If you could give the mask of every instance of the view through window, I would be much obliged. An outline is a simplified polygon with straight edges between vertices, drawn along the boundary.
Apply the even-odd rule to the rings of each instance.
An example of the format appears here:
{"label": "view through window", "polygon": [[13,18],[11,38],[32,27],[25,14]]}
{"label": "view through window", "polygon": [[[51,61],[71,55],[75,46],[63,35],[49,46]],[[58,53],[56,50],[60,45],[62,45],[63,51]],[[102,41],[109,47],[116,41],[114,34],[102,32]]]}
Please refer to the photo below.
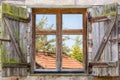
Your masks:
{"label": "view through window", "polygon": [[[84,67],[85,54],[87,53],[84,53],[86,48],[85,45],[86,44],[85,37],[85,33],[83,33],[85,30],[84,23],[85,25],[84,20],[85,14],[81,13],[77,10],[74,11],[76,12],[72,12],[68,10],[68,12],[64,11],[64,8],[63,11],[59,12],[59,10],[55,12],[50,11],[46,9],[47,10],[45,10],[41,9],[40,11],[36,12],[35,15],[35,34],[35,65],[36,69],[43,70],[56,70],[60,71],[63,70],[68,70],[70,69],[74,71],[75,70],[83,70],[85,66]],[[41,10],[42,10],[44,11],[42,12]]]}

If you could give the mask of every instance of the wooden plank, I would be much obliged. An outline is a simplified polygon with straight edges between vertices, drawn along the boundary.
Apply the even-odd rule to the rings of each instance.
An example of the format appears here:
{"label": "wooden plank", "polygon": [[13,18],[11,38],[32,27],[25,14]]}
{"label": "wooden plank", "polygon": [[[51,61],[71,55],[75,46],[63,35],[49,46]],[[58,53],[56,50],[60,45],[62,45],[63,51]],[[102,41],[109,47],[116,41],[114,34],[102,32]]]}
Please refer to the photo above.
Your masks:
{"label": "wooden plank", "polygon": [[[114,61],[119,61],[118,56],[119,58],[119,56],[118,52],[119,54],[118,49],[118,41],[114,41],[116,42],[111,42],[112,46],[111,49],[112,49],[111,53],[112,52],[111,56],[111,60]],[[114,28],[113,29],[112,36],[111,34],[111,39],[118,38],[118,29],[117,22],[118,24],[117,20],[116,23],[114,24],[116,24]],[[115,68],[111,69],[111,75],[115,75],[119,75],[119,66],[118,66]],[[114,74],[112,74],[112,71],[115,71]],[[119,64],[118,62],[117,66]]]}
{"label": "wooden plank", "polygon": [[120,38],[113,38],[108,41],[114,42],[116,41],[120,42]]}
{"label": "wooden plank", "polygon": [[[100,58],[104,48],[108,40],[114,26],[116,21],[116,19],[112,21],[111,21],[109,29],[107,30],[104,36],[99,48],[98,49],[95,56],[94,61],[98,61]],[[112,24],[111,25],[111,23],[112,23]]]}
{"label": "wooden plank", "polygon": [[[105,22],[99,22],[99,37],[100,41],[99,46],[100,44],[101,43],[105,33],[105,27],[106,27],[104,23]],[[103,52],[104,53],[102,53],[100,61],[105,61],[105,48]]]}
{"label": "wooden plank", "polygon": [[11,20],[22,22],[27,23],[29,23],[31,19],[30,16],[26,19],[21,18],[12,16],[13,15],[3,14],[3,16]]}
{"label": "wooden plank", "polygon": [[93,23],[92,26],[92,30],[93,42],[93,46],[92,57],[92,61],[94,61],[94,58],[96,54],[96,52],[98,48],[100,43],[99,42],[100,38],[99,40],[99,24],[97,23]]}
{"label": "wooden plank", "polygon": [[96,22],[102,22],[110,19],[106,16],[100,16],[98,17],[91,17],[89,21],[93,23]]}
{"label": "wooden plank", "polygon": [[55,35],[56,34],[56,30],[37,30],[36,33],[36,35]]}
{"label": "wooden plank", "polygon": [[13,43],[15,50],[16,48],[17,53],[20,58],[21,62],[26,62],[23,55],[21,54],[19,48],[18,44],[17,44],[12,32],[9,25],[4,17],[3,19],[9,32],[11,39],[11,40],[14,44]]}
{"label": "wooden plank", "polygon": [[20,25],[19,30],[19,40],[18,40],[21,52],[23,53],[26,61],[27,61],[27,42],[28,44],[27,39],[27,32],[26,34],[27,30],[27,26],[28,27],[26,24],[28,23],[19,22],[19,27]]}
{"label": "wooden plank", "polygon": [[[85,27],[85,31],[84,29],[74,29],[66,30],[62,30],[62,34],[65,35],[72,35],[70,34],[75,35],[83,35],[84,34],[86,37],[86,32],[85,32],[86,28]],[[85,20],[84,19],[84,21],[85,21]],[[83,32],[84,32],[84,33],[83,33]]]}
{"label": "wooden plank", "polygon": [[5,68],[29,68],[30,66],[30,64],[18,63],[4,63],[2,67]]}
{"label": "wooden plank", "polygon": [[[59,12],[60,9],[61,13],[65,14],[63,13],[67,14],[68,12],[68,14],[70,13],[74,13],[78,14],[76,13],[84,14],[85,13],[87,9],[85,8],[32,8],[33,12],[33,14],[56,14]],[[47,12],[48,13],[46,13],[46,12]]]}
{"label": "wooden plank", "polygon": [[20,7],[15,6],[8,4],[3,3],[2,6],[2,12],[3,14],[7,14],[15,17],[18,18],[26,19],[27,17],[27,9]]}
{"label": "wooden plank", "polygon": [[[35,26],[36,21],[35,18],[35,14],[32,13],[32,49],[30,57],[31,55],[31,73],[34,73],[34,69],[36,68],[35,63],[35,52],[36,54],[35,47],[35,35],[36,37]],[[32,12],[35,12],[33,10],[32,8]]]}
{"label": "wooden plank", "polygon": [[112,62],[90,62],[89,64],[90,68],[92,66],[96,67],[95,66],[98,68],[103,67],[116,67],[117,66],[117,62],[110,61]]}
{"label": "wooden plank", "polygon": [[[70,34],[75,35],[82,35],[83,34],[83,30],[81,29],[76,29],[78,30],[72,29],[73,30],[69,29],[71,30],[62,30],[62,34],[65,35],[72,35]],[[36,35],[55,35],[56,34],[56,30],[37,30],[36,33]]]}
{"label": "wooden plank", "polygon": [[88,69],[88,65],[87,62],[88,64],[88,59],[87,46],[87,22],[86,9],[84,9],[83,13],[84,11],[83,16],[83,32],[82,30],[83,36],[83,58],[84,68],[86,73],[89,73]]}
{"label": "wooden plank", "polygon": [[57,47],[56,52],[57,50],[56,57],[56,67],[57,71],[61,71],[62,69],[62,14],[59,12],[57,15],[57,31],[56,35],[57,39],[57,44],[56,42],[57,45]]}
{"label": "wooden plank", "polygon": [[0,39],[0,41],[9,42],[11,42],[11,40],[7,39]]}

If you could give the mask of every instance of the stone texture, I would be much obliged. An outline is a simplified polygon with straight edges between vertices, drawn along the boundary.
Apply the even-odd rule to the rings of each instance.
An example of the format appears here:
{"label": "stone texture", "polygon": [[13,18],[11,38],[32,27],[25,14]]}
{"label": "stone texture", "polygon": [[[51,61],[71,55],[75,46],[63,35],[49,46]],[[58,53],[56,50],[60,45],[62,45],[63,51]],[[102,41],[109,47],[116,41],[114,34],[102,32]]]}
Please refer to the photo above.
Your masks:
{"label": "stone texture", "polygon": [[120,0],[63,0],[65,1],[61,0],[26,0],[26,4],[29,5],[102,5],[111,3],[116,2],[118,2],[120,5]]}
{"label": "stone texture", "polygon": [[0,78],[0,80],[92,80],[92,78],[88,78],[88,76],[40,76],[36,75],[38,76],[27,76],[26,78],[24,77],[12,77]]}
{"label": "stone texture", "polygon": [[74,5],[74,1],[76,0],[26,0],[26,4],[29,5],[36,5],[34,4],[39,5]]}
{"label": "stone texture", "polygon": [[32,77],[28,77],[24,80],[88,80],[87,76],[36,76],[38,77],[34,76],[30,76]]}
{"label": "stone texture", "polygon": [[78,0],[77,3],[77,5],[100,5],[109,4],[114,2],[118,2],[119,4],[120,0]]}

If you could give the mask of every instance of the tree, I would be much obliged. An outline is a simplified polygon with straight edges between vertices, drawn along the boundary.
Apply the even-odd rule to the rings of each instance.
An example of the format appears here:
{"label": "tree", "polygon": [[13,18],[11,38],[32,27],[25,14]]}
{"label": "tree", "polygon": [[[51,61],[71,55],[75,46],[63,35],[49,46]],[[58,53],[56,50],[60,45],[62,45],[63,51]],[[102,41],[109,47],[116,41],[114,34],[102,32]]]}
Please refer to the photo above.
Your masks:
{"label": "tree", "polygon": [[[36,38],[36,51],[49,52],[47,51],[51,52],[55,52],[55,44],[51,44],[49,43],[54,43],[55,41],[55,39],[51,39],[49,40],[47,36],[48,35],[37,35]],[[37,30],[41,30],[44,29],[44,26],[46,30],[48,30],[52,29],[53,25],[52,23],[50,26],[46,26],[44,25],[48,22],[48,18],[43,16],[41,19],[41,20],[38,24],[36,28],[36,32]]]}
{"label": "tree", "polygon": [[82,52],[82,48],[80,48],[81,44],[81,41],[79,36],[77,36],[76,39],[75,43],[72,48],[72,50],[71,50],[69,55],[73,58],[79,61],[80,62],[82,62],[83,57]]}
{"label": "tree", "polygon": [[[48,36],[47,35],[38,35],[36,36],[36,51],[41,51],[41,52],[51,52],[51,53],[55,53],[56,52],[56,45],[55,42],[56,42],[56,39],[55,38],[52,38],[52,39],[48,39]],[[42,29],[45,29],[48,30],[48,31],[51,30],[53,28],[54,24],[48,25],[48,26],[45,26],[46,23],[47,23],[48,20],[48,18],[43,16],[41,19],[41,21],[38,24],[36,28],[36,32],[37,30],[42,30]],[[70,49],[65,44],[62,44],[62,47],[63,47],[63,52],[68,52]],[[68,39],[65,37],[62,39],[64,43],[64,41]],[[45,27],[45,28],[44,27]]]}

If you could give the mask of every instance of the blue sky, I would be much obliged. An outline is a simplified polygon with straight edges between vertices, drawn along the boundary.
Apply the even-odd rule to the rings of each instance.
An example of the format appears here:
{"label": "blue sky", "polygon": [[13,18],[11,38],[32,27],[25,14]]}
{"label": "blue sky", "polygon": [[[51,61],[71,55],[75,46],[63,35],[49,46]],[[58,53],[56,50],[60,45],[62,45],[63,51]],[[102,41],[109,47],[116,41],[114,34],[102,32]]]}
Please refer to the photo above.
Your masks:
{"label": "blue sky", "polygon": [[[36,25],[42,20],[40,19],[44,19],[47,18],[47,21],[45,25],[44,24],[44,28],[47,26],[48,27],[53,24],[53,28],[51,29],[56,29],[56,15],[54,14],[49,14],[51,15],[47,14],[37,14],[36,17]],[[44,17],[45,18],[43,18],[43,17]]]}
{"label": "blue sky", "polygon": [[[62,17],[62,28],[65,29],[82,29],[82,23],[83,23],[82,19],[82,15],[80,14],[63,14]],[[44,19],[47,17],[48,20],[45,26],[47,25],[48,26],[54,24],[53,27],[53,29],[56,29],[56,15],[54,14],[37,14],[36,17],[36,24],[38,24],[44,16]]]}
{"label": "blue sky", "polygon": [[[82,19],[82,15],[80,14],[63,14],[62,17],[62,28],[65,29],[82,29],[83,22]],[[44,17],[44,20],[47,16],[48,21],[46,23],[44,27],[48,26],[46,27],[48,27],[53,24],[53,28],[51,29],[56,29],[56,15],[54,14],[37,14],[36,17],[36,25],[40,22],[43,17]],[[74,45],[75,41],[75,39],[77,35],[62,35],[65,36],[69,36],[70,39],[65,41],[64,43],[70,48]],[[54,38],[56,36],[51,37],[53,36],[49,36],[48,39]],[[80,39],[82,39],[82,37],[80,34]]]}
{"label": "blue sky", "polygon": [[82,15],[80,14],[63,14],[62,17],[62,28],[65,29],[82,29]]}

